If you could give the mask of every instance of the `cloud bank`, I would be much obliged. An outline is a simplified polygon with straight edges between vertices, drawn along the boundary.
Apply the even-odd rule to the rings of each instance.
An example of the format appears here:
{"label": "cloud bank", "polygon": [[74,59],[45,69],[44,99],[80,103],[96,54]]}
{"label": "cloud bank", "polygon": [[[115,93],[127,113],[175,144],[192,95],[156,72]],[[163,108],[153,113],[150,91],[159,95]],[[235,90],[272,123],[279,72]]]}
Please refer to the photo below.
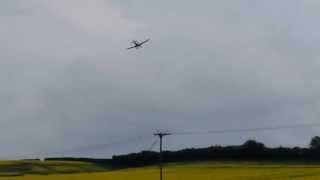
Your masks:
{"label": "cloud bank", "polygon": [[[320,84],[317,79],[319,75],[319,36],[318,9],[320,4],[316,1],[272,1],[254,2],[245,0],[235,2],[209,1],[195,2],[165,1],[153,2],[142,0],[133,2],[128,0],[114,1],[57,0],[53,1],[15,1],[1,1],[1,8],[0,79],[1,84],[0,97],[1,117],[0,142],[5,145],[0,151],[3,158],[19,155],[62,151],[66,149],[125,140],[131,137],[150,136],[138,143],[132,142],[121,143],[110,147],[81,151],[70,155],[107,156],[116,153],[136,151],[148,147],[152,142],[152,131],[159,129],[167,129],[173,131],[202,131],[218,129],[241,128],[296,124],[317,123],[319,115],[319,97]],[[205,146],[213,144],[239,144],[250,137],[259,140],[270,146],[286,145],[293,146],[297,145],[306,146],[310,138],[317,134],[318,128],[299,129],[268,132],[182,137],[168,137],[167,148],[174,149],[193,146]],[[153,39],[145,48],[138,51],[124,51],[131,39]]]}

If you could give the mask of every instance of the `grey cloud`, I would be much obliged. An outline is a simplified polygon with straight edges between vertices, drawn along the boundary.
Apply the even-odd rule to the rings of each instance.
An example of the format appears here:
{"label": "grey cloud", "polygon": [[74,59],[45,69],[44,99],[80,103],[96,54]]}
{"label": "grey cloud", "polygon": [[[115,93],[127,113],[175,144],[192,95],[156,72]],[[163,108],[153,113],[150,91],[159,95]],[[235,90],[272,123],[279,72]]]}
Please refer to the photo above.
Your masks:
{"label": "grey cloud", "polygon": [[[254,2],[245,0],[236,2],[218,1],[189,1],[182,3],[178,1],[96,1],[88,3],[87,1],[33,1],[29,4],[31,16],[3,16],[0,31],[4,40],[0,43],[1,55],[0,79],[2,86],[0,94],[1,120],[0,142],[8,146],[0,151],[3,157],[30,153],[51,152],[94,144],[101,144],[136,136],[150,134],[150,139],[145,139],[137,144],[128,142],[114,147],[80,153],[76,155],[90,155],[101,156],[144,149],[152,142],[151,132],[157,129],[168,129],[174,131],[203,131],[216,129],[273,126],[291,124],[316,123],[319,115],[319,85],[318,34],[319,26],[317,19],[319,4],[315,1],[264,1]],[[176,149],[192,146],[206,146],[212,144],[239,144],[250,137],[260,140],[271,146],[284,145],[306,145],[311,137],[317,134],[317,128],[275,132],[248,133],[168,138],[167,148]],[[146,47],[138,51],[124,51],[131,39],[142,39],[148,37],[152,39]],[[27,4],[22,1],[11,1],[10,6],[14,10]]]}

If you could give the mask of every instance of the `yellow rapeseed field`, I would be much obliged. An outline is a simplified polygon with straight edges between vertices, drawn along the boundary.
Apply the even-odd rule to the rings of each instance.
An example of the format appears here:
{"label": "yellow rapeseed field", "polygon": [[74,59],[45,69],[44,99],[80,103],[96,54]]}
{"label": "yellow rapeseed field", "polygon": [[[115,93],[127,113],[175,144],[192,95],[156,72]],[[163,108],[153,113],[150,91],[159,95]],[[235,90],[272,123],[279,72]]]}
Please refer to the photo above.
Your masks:
{"label": "yellow rapeseed field", "polygon": [[[320,179],[320,165],[291,164],[255,163],[247,163],[243,162],[239,163],[226,162],[218,163],[209,162],[205,163],[196,163],[176,164],[166,165],[164,180],[221,180],[219,179],[233,180],[237,179],[244,180],[274,179],[287,179],[285,180],[294,179]],[[13,180],[159,180],[159,172],[157,167],[147,167],[145,168],[137,168],[121,170],[90,173],[63,174],[57,175],[28,175],[13,177],[0,177],[0,179]]]}

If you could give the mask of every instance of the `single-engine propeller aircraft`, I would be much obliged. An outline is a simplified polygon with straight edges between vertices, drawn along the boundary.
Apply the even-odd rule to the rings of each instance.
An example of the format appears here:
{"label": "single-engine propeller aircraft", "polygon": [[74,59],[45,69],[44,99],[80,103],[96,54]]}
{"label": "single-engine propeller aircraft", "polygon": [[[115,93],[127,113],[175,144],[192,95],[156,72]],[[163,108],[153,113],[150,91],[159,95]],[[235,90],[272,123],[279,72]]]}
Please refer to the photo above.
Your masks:
{"label": "single-engine propeller aircraft", "polygon": [[135,45],[134,46],[127,48],[127,50],[135,48],[137,49],[142,48],[142,45],[148,42],[150,39],[148,39],[142,42],[140,42],[136,40],[135,40],[131,42]]}

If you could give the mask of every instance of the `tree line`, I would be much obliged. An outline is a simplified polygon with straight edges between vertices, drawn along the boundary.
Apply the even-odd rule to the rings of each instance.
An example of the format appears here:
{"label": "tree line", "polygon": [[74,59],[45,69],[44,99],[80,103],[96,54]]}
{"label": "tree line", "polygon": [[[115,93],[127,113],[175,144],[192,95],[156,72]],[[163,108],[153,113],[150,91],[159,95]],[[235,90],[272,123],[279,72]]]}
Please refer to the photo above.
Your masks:
{"label": "tree line", "polygon": [[[308,148],[295,147],[291,148],[287,147],[280,147],[272,148],[266,147],[263,143],[252,140],[247,140],[244,144],[237,146],[220,146],[218,145],[205,148],[190,148],[177,151],[163,151],[163,161],[167,163],[171,162],[194,161],[223,160],[261,160],[284,161],[320,161],[320,137],[316,136],[311,139],[310,144]],[[124,155],[116,155],[109,159],[72,158],[48,158],[44,160],[62,160],[83,161],[95,163],[102,166],[110,168],[139,167],[139,166],[154,165],[158,163],[159,159],[159,153],[152,151],[144,151],[137,153],[132,153]]]}

